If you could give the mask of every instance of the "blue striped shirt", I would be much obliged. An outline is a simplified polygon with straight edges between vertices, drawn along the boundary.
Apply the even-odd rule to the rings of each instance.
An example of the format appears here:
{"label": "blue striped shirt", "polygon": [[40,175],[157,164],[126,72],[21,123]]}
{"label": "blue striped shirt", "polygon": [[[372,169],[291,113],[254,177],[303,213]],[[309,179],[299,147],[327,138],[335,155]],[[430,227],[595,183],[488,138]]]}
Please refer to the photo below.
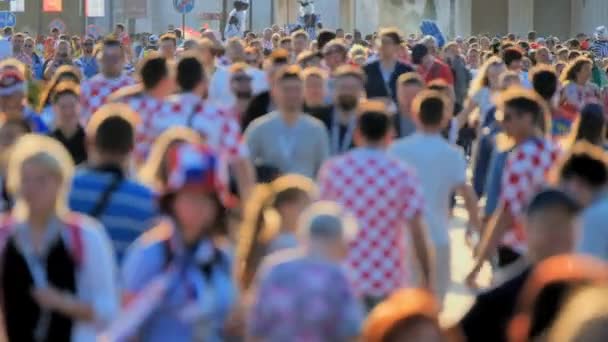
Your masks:
{"label": "blue striped shirt", "polygon": [[[111,239],[114,247],[118,262],[120,263],[128,247],[144,232],[154,225],[154,220],[158,213],[155,195],[151,189],[133,180],[125,179],[110,197],[108,204],[99,218]],[[111,183],[115,176],[111,173],[85,168],[78,170],[73,180],[69,201],[70,208],[75,211],[87,214],[91,212],[98,202],[101,196]]]}

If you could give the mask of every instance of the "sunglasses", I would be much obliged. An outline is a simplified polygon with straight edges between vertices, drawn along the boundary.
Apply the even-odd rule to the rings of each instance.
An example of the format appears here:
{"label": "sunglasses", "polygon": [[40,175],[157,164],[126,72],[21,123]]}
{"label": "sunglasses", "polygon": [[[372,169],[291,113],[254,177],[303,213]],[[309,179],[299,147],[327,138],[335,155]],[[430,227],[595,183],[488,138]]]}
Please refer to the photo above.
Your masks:
{"label": "sunglasses", "polygon": [[33,45],[29,45],[27,44],[23,46],[26,48],[33,48]]}
{"label": "sunglasses", "polygon": [[241,76],[236,76],[232,78],[233,81],[242,82],[246,82],[251,81],[251,77],[246,75],[239,75]]}

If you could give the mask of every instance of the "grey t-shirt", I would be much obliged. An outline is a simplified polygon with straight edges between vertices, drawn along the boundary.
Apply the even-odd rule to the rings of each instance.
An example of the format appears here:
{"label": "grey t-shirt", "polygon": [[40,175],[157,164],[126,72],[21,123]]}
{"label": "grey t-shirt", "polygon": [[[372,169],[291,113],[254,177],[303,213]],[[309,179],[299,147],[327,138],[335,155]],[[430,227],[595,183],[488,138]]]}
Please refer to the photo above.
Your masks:
{"label": "grey t-shirt", "polygon": [[283,173],[295,173],[314,178],[322,164],[329,156],[329,140],[327,130],[322,122],[305,114],[300,115],[295,124],[288,126],[283,119],[280,113],[275,111],[253,121],[245,132],[245,137],[252,160],[257,165],[263,165],[276,167]]}

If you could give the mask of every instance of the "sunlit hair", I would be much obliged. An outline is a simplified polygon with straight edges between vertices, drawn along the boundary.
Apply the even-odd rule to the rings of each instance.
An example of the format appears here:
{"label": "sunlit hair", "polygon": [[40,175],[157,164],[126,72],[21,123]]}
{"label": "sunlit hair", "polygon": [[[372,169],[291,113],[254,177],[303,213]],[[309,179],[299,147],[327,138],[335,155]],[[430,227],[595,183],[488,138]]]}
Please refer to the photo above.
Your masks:
{"label": "sunlit hair", "polygon": [[[496,116],[497,120],[500,120],[504,114],[504,108],[511,102],[520,99],[536,102],[540,108],[541,112],[539,116],[535,118],[533,123],[536,127],[539,136],[547,137],[551,132],[552,123],[550,107],[544,99],[534,91],[526,89],[520,86],[513,86],[494,97],[497,105]],[[496,144],[499,151],[506,151],[514,146],[515,142],[503,132],[500,132],[496,138]]]}
{"label": "sunlit hair", "polygon": [[470,96],[474,95],[484,87],[489,87],[489,83],[488,72],[490,68],[495,67],[501,67],[505,70],[505,65],[502,59],[498,57],[494,56],[487,59],[484,63],[480,68],[475,78],[472,82],[469,92]]}
{"label": "sunlit hair", "polygon": [[368,53],[368,49],[363,46],[359,44],[356,44],[352,46],[352,47],[349,51],[348,56],[351,60],[359,56],[363,56],[367,59]]}
{"label": "sunlit hair", "polygon": [[74,171],[74,166],[73,159],[61,143],[52,138],[35,134],[26,134],[17,141],[9,158],[7,178],[7,189],[14,196],[16,200],[13,213],[17,219],[26,219],[29,212],[28,207],[24,200],[21,198],[20,191],[22,172],[22,168],[25,163],[32,163],[39,167],[44,168],[46,172],[58,177],[61,183],[61,187],[56,202],[56,214],[60,216],[64,215],[68,213],[67,199],[70,189],[71,181]]}
{"label": "sunlit hair", "polygon": [[244,216],[236,249],[236,278],[243,291],[249,288],[262,261],[267,252],[267,248],[274,238],[280,233],[281,219],[277,210],[277,201],[281,200],[281,196],[293,196],[304,195],[312,199],[317,198],[317,189],[313,181],[303,176],[297,175],[285,175],[268,184],[257,185],[254,189],[244,208]]}
{"label": "sunlit hair", "polygon": [[7,58],[9,59],[2,60],[0,63],[0,71],[2,71],[6,69],[15,70],[19,72],[24,78],[28,78],[29,74],[27,71],[27,66],[23,63],[15,58]]}
{"label": "sunlit hair", "polygon": [[556,317],[558,312],[562,312],[564,301],[571,291],[586,285],[596,285],[605,286],[608,282],[608,268],[605,263],[590,256],[571,254],[561,254],[544,260],[535,266],[520,293],[513,317],[507,329],[508,341],[538,341],[548,329],[550,324]]}
{"label": "sunlit hair", "polygon": [[165,130],[161,135],[157,137],[151,148],[147,159],[140,169],[138,176],[140,181],[156,189],[160,189],[162,186],[166,177],[166,170],[165,159],[167,152],[172,145],[179,143],[184,143],[199,144],[204,142],[200,135],[191,129],[181,126],[177,126]]}
{"label": "sunlit hair", "polygon": [[507,71],[503,73],[502,73],[499,79],[500,88],[505,89],[506,89],[513,85],[510,83],[520,84],[521,82],[520,76],[517,72],[513,71]]}
{"label": "sunlit hair", "polygon": [[134,128],[138,125],[140,120],[139,116],[136,112],[132,110],[130,106],[120,103],[110,103],[103,106],[96,111],[92,116],[85,128],[85,131],[87,135],[87,138],[95,136],[98,128],[107,118],[114,116],[118,116],[123,118],[129,122]]}
{"label": "sunlit hair", "polygon": [[578,57],[569,63],[566,67],[561,73],[560,80],[563,84],[569,82],[576,82],[576,77],[585,65],[593,65],[592,60],[586,57]]}
{"label": "sunlit hair", "polygon": [[324,70],[318,67],[308,67],[302,71],[302,78],[303,80],[307,80],[311,77],[316,77],[322,79],[327,79],[327,72]]}
{"label": "sunlit hair", "polygon": [[438,314],[439,316],[439,306],[433,295],[427,291],[422,289],[404,289],[396,292],[378,305],[369,315],[363,327],[362,340],[369,342],[381,342],[395,338],[400,330],[406,330],[412,324],[421,320],[427,320],[434,323],[439,330]]}
{"label": "sunlit hair", "polygon": [[59,82],[67,79],[79,84],[81,83],[82,77],[81,73],[79,69],[73,66],[67,65],[63,65],[58,68],[51,79],[47,84],[43,90],[40,96],[40,101],[38,107],[38,111],[42,111],[44,107],[50,104],[51,98],[54,91]]}

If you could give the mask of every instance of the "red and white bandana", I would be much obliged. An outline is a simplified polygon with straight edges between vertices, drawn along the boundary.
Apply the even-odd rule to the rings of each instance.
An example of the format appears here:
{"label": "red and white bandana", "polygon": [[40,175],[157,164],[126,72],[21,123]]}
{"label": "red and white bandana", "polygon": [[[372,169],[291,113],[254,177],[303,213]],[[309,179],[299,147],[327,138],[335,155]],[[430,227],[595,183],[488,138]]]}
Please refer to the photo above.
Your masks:
{"label": "red and white bandana", "polygon": [[537,138],[533,138],[523,143],[517,147],[509,154],[503,175],[500,199],[504,205],[506,210],[512,217],[514,221],[514,226],[504,236],[502,240],[502,244],[510,247],[520,252],[526,251],[526,239],[522,224],[522,217],[529,200],[546,184],[546,178],[549,171],[556,162],[560,154],[559,148],[552,141]]}
{"label": "red and white bandana", "polygon": [[115,79],[108,79],[100,73],[92,78],[83,82],[81,86],[81,90],[82,120],[87,123],[90,118],[102,105],[106,104],[109,96],[116,91],[124,87],[135,84],[135,81],[130,77],[126,75],[123,75]]}
{"label": "red and white bandana", "polygon": [[247,150],[242,138],[238,122],[231,116],[226,114],[214,107],[205,103],[203,99],[193,94],[187,93],[171,96],[164,105],[163,109],[153,121],[151,132],[153,132],[153,136],[157,136],[170,127],[179,126],[188,127],[200,133],[210,147],[217,151],[229,161],[235,158],[247,156]]}
{"label": "red and white bandana", "polygon": [[322,199],[338,202],[355,215],[359,224],[359,231],[357,237],[351,244],[347,263],[352,269],[354,285],[359,294],[374,296],[385,296],[409,283],[408,256],[406,252],[405,237],[408,222],[418,215],[422,214],[423,206],[423,199],[421,187],[412,170],[400,161],[389,156],[383,150],[357,149],[330,160],[322,168],[319,175],[319,183]]}

